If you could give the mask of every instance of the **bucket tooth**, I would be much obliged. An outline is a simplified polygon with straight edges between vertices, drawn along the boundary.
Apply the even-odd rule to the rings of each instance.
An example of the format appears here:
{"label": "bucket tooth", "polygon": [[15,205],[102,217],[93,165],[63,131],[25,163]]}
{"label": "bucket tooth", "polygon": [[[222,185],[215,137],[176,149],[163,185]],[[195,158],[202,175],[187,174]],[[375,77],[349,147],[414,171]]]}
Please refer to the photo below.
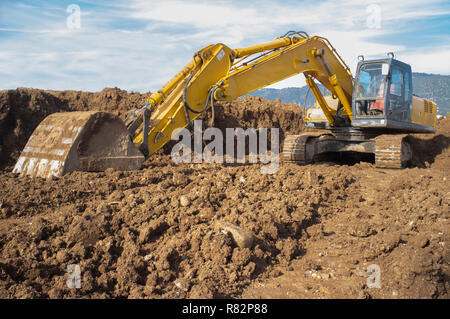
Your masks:
{"label": "bucket tooth", "polygon": [[58,177],[73,171],[103,171],[109,168],[120,170],[132,170],[141,168],[144,157],[132,142],[125,125],[118,117],[111,113],[92,111],[90,112],[74,112],[54,113],[45,118],[36,128],[30,137],[15,166],[13,172],[32,177],[48,178],[53,176]]}

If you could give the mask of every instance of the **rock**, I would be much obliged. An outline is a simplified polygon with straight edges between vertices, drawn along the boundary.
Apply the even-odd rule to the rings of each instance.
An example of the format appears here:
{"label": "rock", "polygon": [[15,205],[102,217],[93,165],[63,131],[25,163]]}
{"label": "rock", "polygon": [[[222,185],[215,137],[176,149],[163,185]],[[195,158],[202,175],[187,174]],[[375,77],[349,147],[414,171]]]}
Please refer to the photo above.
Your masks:
{"label": "rock", "polygon": [[65,249],[62,249],[61,251],[60,249],[56,255],[56,259],[57,261],[62,263],[68,261],[69,257],[69,256]]}
{"label": "rock", "polygon": [[413,245],[414,245],[418,248],[422,248],[426,247],[429,243],[429,238],[428,240],[427,236],[419,234],[412,240]]}
{"label": "rock", "polygon": [[111,208],[110,204],[106,203],[101,203],[97,208],[96,210],[97,214],[101,215],[102,214],[108,214],[112,212],[112,208]]}
{"label": "rock", "polygon": [[151,260],[153,257],[153,255],[152,254],[148,254],[144,256],[144,260],[147,261]]}
{"label": "rock", "polygon": [[189,295],[189,298],[194,299],[210,299],[214,298],[214,294],[212,290],[210,288],[203,284],[196,284],[198,285],[193,286]]}
{"label": "rock", "polygon": [[357,223],[359,224],[352,225],[349,227],[348,234],[354,237],[360,237],[362,238],[377,234],[376,230],[375,230],[369,225],[365,223]]}
{"label": "rock", "polygon": [[10,213],[9,215],[9,212],[7,208],[1,208],[0,210],[3,218],[4,217],[9,217]]}
{"label": "rock", "polygon": [[151,241],[163,234],[169,227],[169,225],[165,221],[161,219],[151,221],[148,225],[142,227],[139,231],[139,233],[138,242],[141,244],[146,242]]}
{"label": "rock", "polygon": [[176,279],[174,283],[176,287],[183,291],[187,292],[189,290],[190,286],[190,285],[189,281],[183,278],[178,278],[180,279]]}
{"label": "rock", "polygon": [[178,173],[174,173],[173,178],[173,182],[175,185],[184,186],[188,184],[188,178],[184,174]]}
{"label": "rock", "polygon": [[242,228],[225,221],[221,221],[217,223],[217,227],[221,230],[227,233],[230,233],[237,246],[241,248],[250,248],[253,246],[254,238],[253,234],[250,232]]}
{"label": "rock", "polygon": [[186,196],[184,195],[180,197],[180,204],[181,206],[186,207],[190,204],[190,199]]}

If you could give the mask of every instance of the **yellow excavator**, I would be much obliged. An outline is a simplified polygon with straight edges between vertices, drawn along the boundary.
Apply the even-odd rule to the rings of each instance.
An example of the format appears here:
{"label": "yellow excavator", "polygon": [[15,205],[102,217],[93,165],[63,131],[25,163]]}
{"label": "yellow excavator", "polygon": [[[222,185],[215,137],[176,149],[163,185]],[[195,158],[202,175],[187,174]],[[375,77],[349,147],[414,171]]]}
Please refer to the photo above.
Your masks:
{"label": "yellow excavator", "polygon": [[[305,117],[307,127],[320,130],[285,137],[282,154],[283,160],[305,164],[315,162],[328,153],[338,153],[353,152],[374,154],[377,167],[398,168],[406,166],[411,159],[412,150],[407,138],[409,133],[434,133],[436,124],[436,104],[413,95],[411,66],[395,59],[391,52],[385,59],[366,60],[360,55],[355,76],[328,40],[319,36],[310,36],[304,32],[290,31],[271,42],[244,48],[232,49],[223,44],[210,45],[198,51],[187,65],[158,91],[150,96],[141,110],[129,114],[125,123],[111,113],[99,112],[77,112],[55,113],[44,119],[34,131],[19,158],[13,171],[24,175],[44,177],[59,176],[75,170],[92,171],[102,171],[108,168],[127,170],[140,168],[144,159],[162,148],[171,138],[174,131],[191,125],[193,120],[214,106],[215,101],[228,101],[302,72],[318,106],[308,111]],[[332,95],[324,96],[321,92],[316,82],[321,83]]]}

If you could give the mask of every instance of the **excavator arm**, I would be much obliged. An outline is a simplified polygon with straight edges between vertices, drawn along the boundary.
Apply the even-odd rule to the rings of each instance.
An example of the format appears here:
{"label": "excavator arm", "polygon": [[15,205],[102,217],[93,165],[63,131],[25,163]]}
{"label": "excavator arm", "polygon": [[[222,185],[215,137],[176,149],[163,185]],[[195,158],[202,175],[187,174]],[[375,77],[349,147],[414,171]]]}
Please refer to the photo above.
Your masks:
{"label": "excavator arm", "polygon": [[210,45],[197,52],[189,63],[161,89],[149,97],[144,108],[128,126],[133,141],[146,156],[153,154],[171,139],[172,133],[177,129],[186,127],[195,119],[211,107],[215,101],[229,101],[253,91],[300,73],[304,74],[307,82],[320,105],[331,126],[338,124],[336,116],[331,111],[316,84],[315,79],[323,84],[340,102],[348,118],[347,122],[352,120],[351,103],[353,88],[353,79],[349,68],[326,39],[318,36],[309,37],[305,32],[291,32],[271,42],[233,50],[223,44]]}
{"label": "excavator arm", "polygon": [[[325,38],[315,36],[313,37],[300,38],[294,37],[290,38],[290,44],[249,64],[242,65],[234,70],[225,78],[220,90],[216,91],[215,96],[216,100],[231,100],[237,97],[300,73],[304,74],[307,82],[318,100],[323,100],[314,80],[315,78],[326,87],[333,95],[338,97],[351,119],[351,109],[350,105],[353,89],[353,82],[350,70]],[[335,120],[331,116],[328,105],[324,102],[320,104],[324,110],[325,114],[329,114],[328,120],[332,126]],[[245,52],[245,49],[238,49],[237,52]]]}

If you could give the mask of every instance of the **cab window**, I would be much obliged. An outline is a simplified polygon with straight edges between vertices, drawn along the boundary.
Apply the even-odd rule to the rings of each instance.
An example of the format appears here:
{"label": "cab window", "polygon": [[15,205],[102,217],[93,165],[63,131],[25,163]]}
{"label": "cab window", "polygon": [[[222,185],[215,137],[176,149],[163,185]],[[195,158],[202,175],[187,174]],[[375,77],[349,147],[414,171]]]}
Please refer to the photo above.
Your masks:
{"label": "cab window", "polygon": [[404,96],[406,102],[407,101],[409,100],[410,92],[410,72],[405,72],[404,76],[405,88],[405,92]]}
{"label": "cab window", "polygon": [[390,94],[393,95],[402,97],[403,76],[403,72],[399,69],[395,67],[392,70],[391,77]]}
{"label": "cab window", "polygon": [[375,98],[382,99],[384,95],[384,87],[386,75],[383,72],[383,63],[368,63],[370,64],[363,65],[360,70],[359,75],[358,81],[356,87],[356,98]]}

